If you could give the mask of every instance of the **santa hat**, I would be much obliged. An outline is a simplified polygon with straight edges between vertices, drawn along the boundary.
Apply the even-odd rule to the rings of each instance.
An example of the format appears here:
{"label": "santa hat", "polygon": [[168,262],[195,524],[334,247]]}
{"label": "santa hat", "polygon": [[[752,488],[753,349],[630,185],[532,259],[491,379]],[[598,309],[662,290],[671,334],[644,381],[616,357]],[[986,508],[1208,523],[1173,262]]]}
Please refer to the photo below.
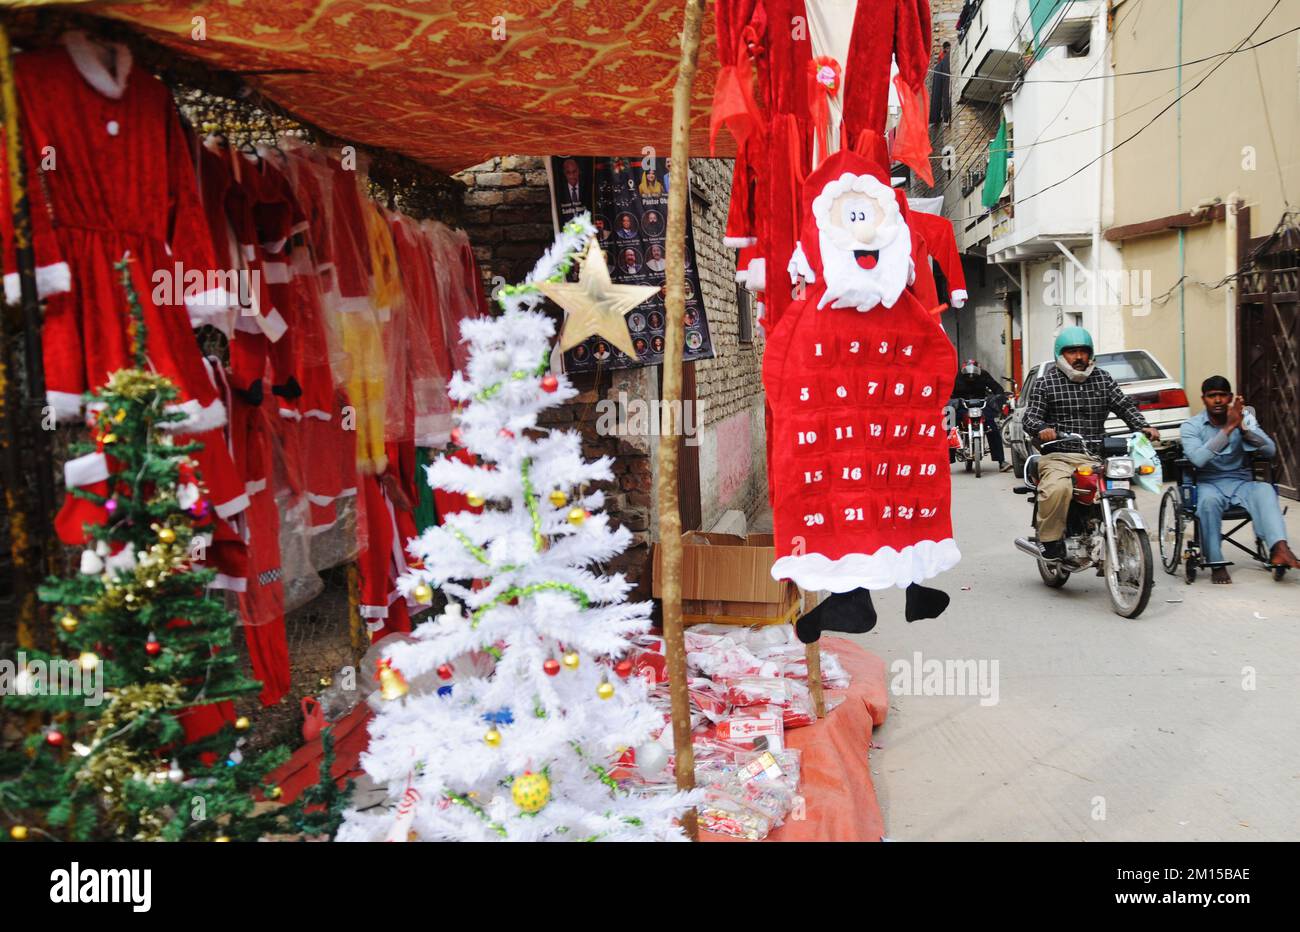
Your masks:
{"label": "santa hat", "polygon": [[[863,131],[854,150],[841,150],[826,158],[805,180],[802,195],[802,232],[800,243],[807,264],[814,270],[821,268],[820,246],[817,226],[813,210],[813,203],[827,185],[846,174],[873,177],[887,190],[892,191],[887,144],[882,134]],[[905,222],[907,215],[906,200],[894,194]]]}

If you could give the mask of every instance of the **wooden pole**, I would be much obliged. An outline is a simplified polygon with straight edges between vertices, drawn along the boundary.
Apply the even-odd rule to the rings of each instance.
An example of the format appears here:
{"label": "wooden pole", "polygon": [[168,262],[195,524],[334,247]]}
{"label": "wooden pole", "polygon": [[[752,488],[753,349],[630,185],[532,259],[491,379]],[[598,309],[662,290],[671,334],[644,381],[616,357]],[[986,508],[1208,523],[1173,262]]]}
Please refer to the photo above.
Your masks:
{"label": "wooden pole", "polygon": [[[20,308],[25,376],[21,387],[12,385],[8,368],[8,336],[11,331],[12,312],[6,307],[3,334],[4,372],[0,382],[5,392],[3,404],[4,448],[6,483],[5,496],[11,534],[11,550],[18,601],[17,639],[19,647],[34,647],[40,611],[35,584],[44,573],[53,571],[57,551],[50,543],[53,506],[53,468],[48,436],[44,430],[45,392],[40,336],[41,317],[35,277],[35,263],[19,132],[17,100],[10,43],[6,23],[0,19],[0,104],[3,108],[7,184],[13,213],[14,246],[20,290]],[[17,479],[26,469],[11,469],[20,455],[20,438],[25,435],[32,439],[31,483],[35,490],[34,501],[20,494]]]}
{"label": "wooden pole", "polygon": [[[663,420],[658,450],[659,470],[656,482],[660,543],[663,552],[662,615],[670,688],[677,788],[684,790],[694,788],[694,765],[681,602],[682,541],[678,493],[678,424],[672,423],[680,405],[682,382],[685,293],[685,259],[687,216],[689,208],[689,147],[690,111],[705,0],[685,0],[681,56],[673,97],[670,181],[666,243],[666,321],[662,401]],[[691,840],[698,840],[696,813],[691,809],[684,818],[684,827]]]}

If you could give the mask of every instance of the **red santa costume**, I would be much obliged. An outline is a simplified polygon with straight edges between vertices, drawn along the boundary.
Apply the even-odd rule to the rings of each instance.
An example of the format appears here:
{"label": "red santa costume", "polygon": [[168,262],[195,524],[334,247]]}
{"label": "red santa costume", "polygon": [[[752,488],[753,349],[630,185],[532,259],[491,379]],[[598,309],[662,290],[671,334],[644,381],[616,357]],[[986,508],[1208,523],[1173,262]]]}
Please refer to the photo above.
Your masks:
{"label": "red santa costume", "polygon": [[[122,45],[97,48],[82,33],[66,33],[63,47],[25,53],[15,58],[15,81],[20,102],[38,282],[47,297],[42,333],[47,400],[61,421],[77,419],[84,391],[103,383],[111,372],[132,365],[128,311],[115,263],[129,254],[130,272],[144,312],[148,364],[176,384],[185,420],[169,426],[205,444],[197,457],[216,513],[226,519],[249,505],[219,434],[227,412],[207,371],[190,326],[227,315],[232,298],[211,276],[219,270],[195,180],[191,152],[168,89],[152,76],[132,66],[131,53]],[[6,279],[15,272],[12,253],[6,256]],[[67,266],[67,290],[60,290],[62,267]]]}
{"label": "red santa costume", "polygon": [[764,361],[764,383],[773,414],[771,481],[777,554],[772,577],[793,580],[803,589],[835,592],[909,586],[951,568],[961,557],[952,536],[946,440],[942,427],[943,404],[949,396],[956,367],[956,352],[934,317],[907,289],[914,264],[906,205],[890,188],[887,166],[849,151],[830,156],[806,181],[798,264],[809,283],[770,333]]}

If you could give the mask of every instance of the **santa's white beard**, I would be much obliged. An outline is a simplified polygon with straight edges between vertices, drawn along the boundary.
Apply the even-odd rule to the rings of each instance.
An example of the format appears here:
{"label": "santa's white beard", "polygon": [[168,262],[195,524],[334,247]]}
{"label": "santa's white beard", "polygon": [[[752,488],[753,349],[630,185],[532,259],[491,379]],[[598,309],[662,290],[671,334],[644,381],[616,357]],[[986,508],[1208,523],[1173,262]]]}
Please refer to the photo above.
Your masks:
{"label": "santa's white beard", "polygon": [[818,305],[819,310],[830,303],[833,308],[853,308],[864,312],[882,304],[886,307],[892,307],[908,283],[912,273],[912,260],[910,250],[910,238],[903,229],[889,244],[879,250],[875,267],[869,270],[860,267],[852,251],[838,247],[831,242],[831,237],[822,231],[819,235],[823,274],[826,290]]}

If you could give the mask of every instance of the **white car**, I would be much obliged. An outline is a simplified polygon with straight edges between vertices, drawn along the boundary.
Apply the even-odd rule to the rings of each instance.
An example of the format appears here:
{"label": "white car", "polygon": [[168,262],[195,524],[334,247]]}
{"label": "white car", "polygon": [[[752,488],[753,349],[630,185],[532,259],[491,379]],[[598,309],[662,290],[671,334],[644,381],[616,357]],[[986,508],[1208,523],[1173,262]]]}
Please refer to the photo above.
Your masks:
{"label": "white car", "polygon": [[[1150,353],[1141,349],[1097,354],[1096,364],[1106,370],[1118,383],[1122,391],[1132,399],[1149,423],[1160,431],[1161,440],[1153,445],[1162,453],[1180,442],[1180,425],[1191,415],[1185,390]],[[1055,361],[1045,361],[1035,365],[1030,369],[1015,407],[1003,427],[1003,436],[1011,456],[1015,475],[1022,478],[1024,464],[1031,450],[1021,424],[1031,389],[1045,368],[1055,365]],[[1104,425],[1108,433],[1122,431],[1127,427],[1120,418],[1112,416]]]}

